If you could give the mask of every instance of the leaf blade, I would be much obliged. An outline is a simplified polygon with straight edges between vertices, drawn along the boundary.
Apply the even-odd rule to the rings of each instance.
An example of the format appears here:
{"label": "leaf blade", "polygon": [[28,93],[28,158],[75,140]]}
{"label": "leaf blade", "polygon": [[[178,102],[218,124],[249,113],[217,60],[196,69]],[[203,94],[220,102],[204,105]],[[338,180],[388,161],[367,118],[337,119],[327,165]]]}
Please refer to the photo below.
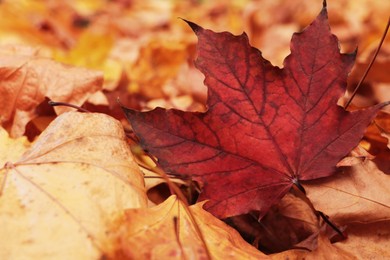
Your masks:
{"label": "leaf blade", "polygon": [[295,182],[329,176],[336,173],[336,164],[354,148],[362,137],[367,126],[381,108],[389,103],[383,103],[370,108],[352,112],[346,111],[337,105],[337,101],[346,87],[347,77],[355,59],[355,54],[341,54],[336,36],[331,34],[327,19],[327,12],[325,6],[314,22],[302,32],[294,34],[291,43],[291,54],[286,58],[283,70],[275,67],[261,56],[261,52],[250,46],[247,35],[235,36],[227,32],[216,33],[189,22],[190,26],[198,37],[198,57],[195,63],[197,67],[205,76],[205,83],[208,87],[207,113],[185,112],[158,108],[148,112],[139,112],[129,109],[123,108],[126,115],[144,148],[157,157],[162,168],[170,174],[183,175],[191,175],[204,186],[199,200],[209,199],[205,206],[210,212],[221,218],[247,213],[253,210],[260,211],[261,218],[273,204],[277,203]]}

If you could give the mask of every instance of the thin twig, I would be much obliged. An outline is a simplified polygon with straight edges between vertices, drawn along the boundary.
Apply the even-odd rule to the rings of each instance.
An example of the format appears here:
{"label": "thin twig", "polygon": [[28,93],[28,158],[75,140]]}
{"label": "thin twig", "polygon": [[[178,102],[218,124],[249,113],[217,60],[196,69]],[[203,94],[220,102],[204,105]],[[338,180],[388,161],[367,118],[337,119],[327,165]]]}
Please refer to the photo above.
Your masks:
{"label": "thin twig", "polygon": [[323,212],[319,211],[318,211],[317,212],[324,221],[344,239],[347,239],[347,236],[341,231],[340,230],[338,227],[329,220],[328,216],[326,216]]}
{"label": "thin twig", "polygon": [[62,102],[48,101],[48,103],[49,105],[54,107],[55,106],[65,106],[77,109],[78,110],[83,112],[90,113],[90,111],[81,107],[77,106],[73,104]]}
{"label": "thin twig", "polygon": [[303,187],[299,182],[300,181],[296,181],[295,183],[294,181],[293,191],[297,191],[296,192],[295,194],[305,202],[312,210],[316,215],[321,217],[325,222],[326,223],[339,234],[342,238],[346,239],[347,237],[335,224],[331,222],[329,218],[322,212],[315,209],[313,204],[312,203],[306,195],[305,189]]}
{"label": "thin twig", "polygon": [[386,28],[376,51],[374,55],[363,76],[359,82],[357,86],[353,92],[352,95],[346,104],[345,103],[344,109],[347,109],[350,104],[355,96],[359,88],[362,84],[371,68],[378,54],[385,39],[389,28],[390,22],[390,17],[389,17]]}

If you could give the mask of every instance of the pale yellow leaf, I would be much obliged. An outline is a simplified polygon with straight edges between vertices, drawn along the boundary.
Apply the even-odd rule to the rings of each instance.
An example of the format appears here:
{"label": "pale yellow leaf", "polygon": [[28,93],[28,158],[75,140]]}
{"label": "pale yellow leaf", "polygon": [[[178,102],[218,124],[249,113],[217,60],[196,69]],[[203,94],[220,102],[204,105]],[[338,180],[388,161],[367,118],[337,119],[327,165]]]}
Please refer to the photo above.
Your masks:
{"label": "pale yellow leaf", "polygon": [[[16,160],[14,155],[2,159],[3,166],[0,170],[0,259],[97,259],[112,246],[109,237],[111,222],[123,214],[124,209],[146,207],[146,195],[142,176],[129,150],[121,124],[113,118],[103,114],[88,114],[69,112],[56,118],[25,153]],[[15,146],[14,141],[9,141],[1,146],[1,154],[5,154]]]}

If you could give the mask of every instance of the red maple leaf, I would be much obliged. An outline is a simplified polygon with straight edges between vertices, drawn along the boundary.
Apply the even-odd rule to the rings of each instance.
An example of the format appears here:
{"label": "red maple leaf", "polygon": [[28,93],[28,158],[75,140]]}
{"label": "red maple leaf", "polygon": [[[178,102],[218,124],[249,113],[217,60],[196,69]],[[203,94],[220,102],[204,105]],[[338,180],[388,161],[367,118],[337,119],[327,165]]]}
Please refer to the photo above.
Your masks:
{"label": "red maple leaf", "polygon": [[285,60],[283,69],[274,66],[262,57],[260,51],[249,45],[247,34],[235,36],[228,32],[216,33],[187,21],[198,37],[198,57],[196,61],[197,68],[203,72],[208,90],[207,113],[187,112],[157,108],[148,112],[140,112],[124,108],[126,115],[141,143],[142,147],[158,158],[159,164],[167,173],[179,175],[189,175],[204,185],[199,200],[210,200],[204,207],[216,216],[222,218],[247,213],[253,210],[259,211],[261,217],[290,190],[293,184],[303,180],[311,180],[336,174],[336,164],[354,148],[362,137],[367,126],[384,103],[366,109],[350,112],[337,105],[338,100],[345,90],[347,76],[353,65],[356,54],[340,54],[337,37],[332,35],[328,26],[326,5],[316,20],[302,32],[293,34],[291,45],[291,53]]}

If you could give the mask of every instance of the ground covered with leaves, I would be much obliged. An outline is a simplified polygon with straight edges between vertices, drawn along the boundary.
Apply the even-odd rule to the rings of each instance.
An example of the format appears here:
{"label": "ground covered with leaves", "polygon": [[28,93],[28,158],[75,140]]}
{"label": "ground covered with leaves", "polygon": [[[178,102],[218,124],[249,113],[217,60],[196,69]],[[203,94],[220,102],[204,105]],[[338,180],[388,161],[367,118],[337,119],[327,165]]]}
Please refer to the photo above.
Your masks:
{"label": "ground covered with leaves", "polygon": [[[0,39],[0,259],[77,259],[389,259],[388,244],[390,237],[390,76],[388,72],[390,60],[390,43],[386,39],[370,72],[350,104],[350,99],[374,53],[388,21],[389,3],[380,0],[330,1],[326,4],[319,1],[118,1],[1,1],[0,6],[1,22]],[[80,106],[81,110],[65,106],[50,106],[49,101]]]}

